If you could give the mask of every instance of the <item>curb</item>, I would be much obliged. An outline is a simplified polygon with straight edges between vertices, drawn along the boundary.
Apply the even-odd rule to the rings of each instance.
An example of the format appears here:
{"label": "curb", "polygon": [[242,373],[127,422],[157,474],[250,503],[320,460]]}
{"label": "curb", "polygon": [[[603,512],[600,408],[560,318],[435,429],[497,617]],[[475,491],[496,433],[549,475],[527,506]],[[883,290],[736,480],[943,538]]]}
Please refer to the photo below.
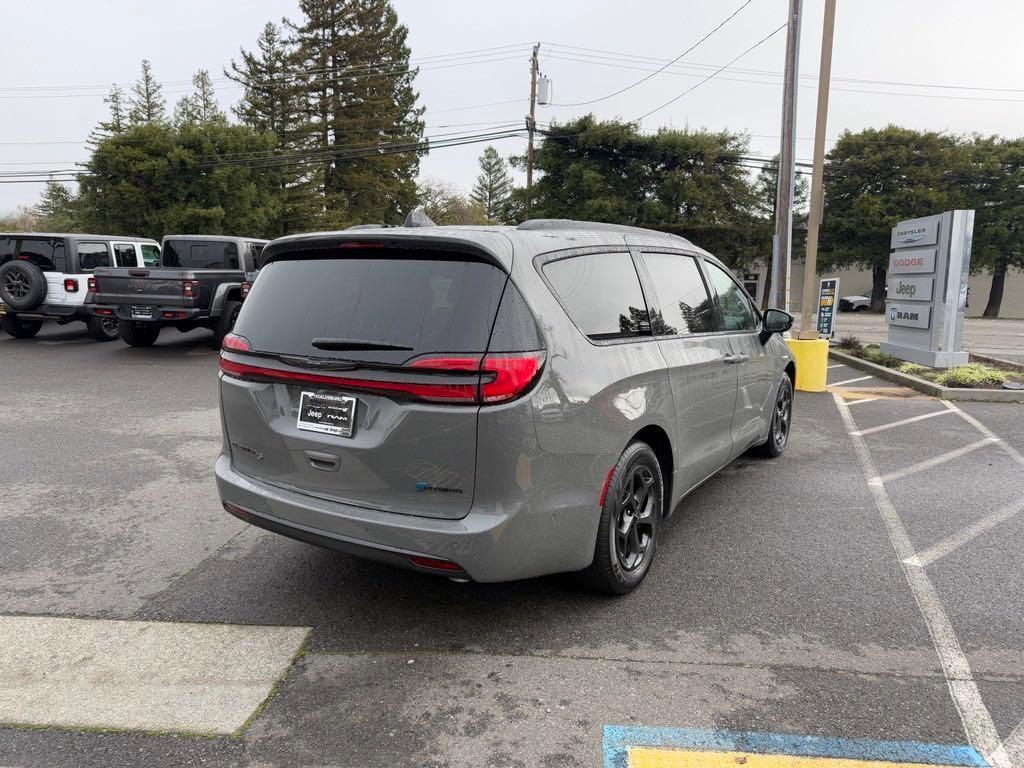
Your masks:
{"label": "curb", "polygon": [[1024,390],[954,388],[944,387],[921,378],[901,373],[893,369],[887,368],[830,348],[829,356],[851,367],[866,371],[878,377],[940,399],[955,401],[999,402],[1024,403]]}

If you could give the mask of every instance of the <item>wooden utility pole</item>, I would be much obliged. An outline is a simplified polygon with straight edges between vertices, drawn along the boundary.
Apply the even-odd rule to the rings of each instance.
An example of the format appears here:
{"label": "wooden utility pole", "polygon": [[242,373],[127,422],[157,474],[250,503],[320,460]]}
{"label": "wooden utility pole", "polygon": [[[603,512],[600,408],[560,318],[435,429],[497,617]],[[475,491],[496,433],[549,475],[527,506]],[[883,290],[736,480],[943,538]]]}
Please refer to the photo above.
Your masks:
{"label": "wooden utility pole", "polygon": [[530,215],[534,153],[535,112],[537,91],[538,60],[540,44],[536,43],[533,48],[531,60],[530,108],[527,123],[528,137],[526,194],[525,205],[525,218],[529,219]]}
{"label": "wooden utility pole", "polygon": [[813,156],[813,163],[804,276],[799,339],[819,339],[819,334],[813,320],[816,302],[816,262],[819,231],[823,209],[823,173],[833,40],[836,5],[836,0],[825,0],[825,6],[818,88],[817,108]]}
{"label": "wooden utility pole", "polygon": [[794,174],[798,72],[802,0],[790,0],[788,20],[782,115],[782,134],[777,173],[777,192],[775,216],[775,233],[773,239],[770,289],[768,293],[769,306],[789,310],[789,285],[792,243],[792,218],[795,178]]}

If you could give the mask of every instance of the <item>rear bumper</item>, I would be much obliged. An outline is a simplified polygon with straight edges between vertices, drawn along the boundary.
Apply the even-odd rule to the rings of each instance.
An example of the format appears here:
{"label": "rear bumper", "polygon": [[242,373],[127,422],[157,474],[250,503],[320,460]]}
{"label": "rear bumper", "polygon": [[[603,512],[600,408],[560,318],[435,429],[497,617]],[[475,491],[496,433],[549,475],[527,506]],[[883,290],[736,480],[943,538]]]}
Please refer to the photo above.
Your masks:
{"label": "rear bumper", "polygon": [[[201,309],[143,304],[108,304],[98,303],[86,305],[90,314],[100,316],[113,316],[120,320],[168,325],[184,322],[192,322],[206,317],[206,311]],[[152,319],[132,317],[131,312],[132,306],[144,306],[152,309]],[[166,317],[164,313],[172,313],[173,317]]]}
{"label": "rear bumper", "polygon": [[[597,512],[594,508],[562,509],[556,514],[509,504],[490,509],[473,508],[466,517],[455,520],[410,516],[332,502],[266,484],[234,471],[229,455],[221,454],[215,464],[215,476],[222,501],[241,508],[243,514],[231,511],[242,520],[282,535],[362,557],[417,570],[452,576],[464,576],[480,582],[508,581],[585,568],[592,561]],[[464,572],[451,572],[417,567],[410,562],[409,556],[437,558],[458,564]],[[550,521],[557,516],[569,516],[553,526]]]}
{"label": "rear bumper", "polygon": [[83,305],[60,305],[44,304],[27,311],[20,311],[7,307],[0,302],[0,314],[14,314],[27,319],[76,319],[87,320],[91,315],[89,309]]}

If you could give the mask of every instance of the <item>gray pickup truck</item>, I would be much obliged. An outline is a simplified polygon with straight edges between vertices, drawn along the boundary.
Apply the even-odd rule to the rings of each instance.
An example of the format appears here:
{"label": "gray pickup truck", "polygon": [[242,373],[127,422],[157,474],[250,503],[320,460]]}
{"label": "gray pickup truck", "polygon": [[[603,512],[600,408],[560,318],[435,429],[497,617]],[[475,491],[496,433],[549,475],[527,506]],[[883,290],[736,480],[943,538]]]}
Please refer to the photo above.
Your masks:
{"label": "gray pickup truck", "polygon": [[118,319],[121,339],[131,346],[152,346],[163,327],[171,326],[183,332],[202,327],[213,329],[218,345],[232,328],[245,295],[247,285],[259,268],[259,256],[267,241],[249,238],[196,235],[169,235],[163,238],[159,266],[143,268],[101,268],[93,271],[94,286],[86,303],[97,317]]}

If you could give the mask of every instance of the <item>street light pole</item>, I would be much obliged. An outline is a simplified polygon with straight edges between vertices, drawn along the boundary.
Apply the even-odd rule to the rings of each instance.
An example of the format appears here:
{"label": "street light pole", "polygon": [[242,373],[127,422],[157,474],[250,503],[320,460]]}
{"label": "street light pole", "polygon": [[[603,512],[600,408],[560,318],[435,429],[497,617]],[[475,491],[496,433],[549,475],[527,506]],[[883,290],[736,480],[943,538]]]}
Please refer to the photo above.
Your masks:
{"label": "street light pole", "polygon": [[812,176],[802,299],[799,339],[819,339],[819,334],[814,323],[817,266],[816,262],[819,232],[823,209],[823,174],[832,52],[836,5],[836,0],[825,0],[825,5],[818,89],[817,111],[814,141]]}
{"label": "street light pole", "polygon": [[791,261],[792,231],[792,215],[795,179],[794,174],[798,70],[802,0],[790,0],[787,35],[782,116],[782,135],[777,173],[777,192],[775,216],[775,232],[772,245],[772,259],[768,297],[769,305],[789,310],[789,284]]}

